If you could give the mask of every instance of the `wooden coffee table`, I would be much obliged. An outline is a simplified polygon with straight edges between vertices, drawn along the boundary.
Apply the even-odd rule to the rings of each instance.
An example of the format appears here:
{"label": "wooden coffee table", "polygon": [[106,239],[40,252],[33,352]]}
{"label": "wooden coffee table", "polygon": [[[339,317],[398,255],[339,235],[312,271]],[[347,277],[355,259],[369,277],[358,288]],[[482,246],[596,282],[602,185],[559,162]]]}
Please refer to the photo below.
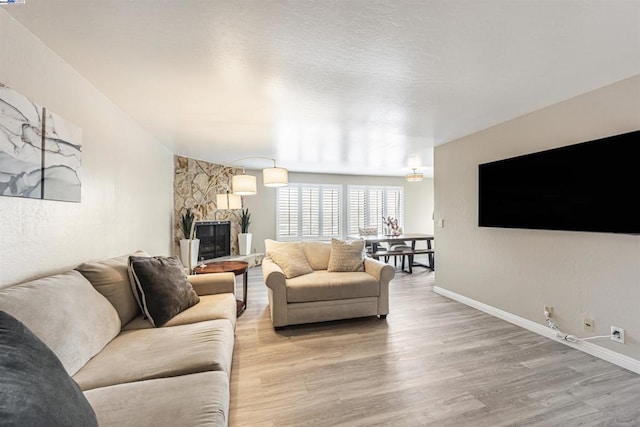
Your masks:
{"label": "wooden coffee table", "polygon": [[247,307],[247,296],[248,274],[248,263],[243,261],[222,261],[218,262],[211,262],[202,267],[195,267],[195,274],[203,274],[229,272],[234,273],[236,276],[243,275],[243,293],[242,300],[237,299],[237,316],[241,315]]}

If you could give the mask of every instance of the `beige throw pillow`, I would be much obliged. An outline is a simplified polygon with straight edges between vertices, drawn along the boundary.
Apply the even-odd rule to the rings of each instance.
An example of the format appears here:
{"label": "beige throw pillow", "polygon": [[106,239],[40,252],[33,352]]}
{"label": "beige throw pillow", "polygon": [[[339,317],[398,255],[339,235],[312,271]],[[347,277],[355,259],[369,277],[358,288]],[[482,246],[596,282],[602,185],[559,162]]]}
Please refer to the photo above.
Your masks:
{"label": "beige throw pillow", "polygon": [[[117,312],[123,326],[135,318],[141,312],[132,291],[132,287],[129,280],[128,269],[128,261],[129,255],[122,255],[122,256],[91,262],[87,262],[82,264],[76,268],[94,287],[100,293],[113,305]],[[137,256],[146,257],[150,256],[144,251],[139,250],[131,255]]]}
{"label": "beige throw pillow", "polygon": [[331,244],[331,253],[329,261],[328,270],[330,272],[353,272],[364,271],[364,259],[365,255],[364,250],[365,244],[365,240],[359,240],[345,241],[333,238]]}
{"label": "beige throw pillow", "polygon": [[[0,290],[0,311],[4,311],[19,320],[50,348],[61,361],[69,375],[74,375],[89,361],[120,333],[121,325],[116,309],[78,272],[73,270],[13,286]],[[4,349],[0,345],[0,359],[4,354]],[[0,379],[0,396],[4,384]],[[3,419],[0,411],[0,426]]]}
{"label": "beige throw pillow", "polygon": [[324,241],[302,241],[300,244],[312,269],[315,270],[327,270],[331,251],[331,243]]}
{"label": "beige throw pillow", "polygon": [[278,249],[272,250],[267,253],[268,257],[282,269],[287,279],[314,272],[308,261],[302,248],[299,243],[296,242],[285,245],[279,245]]}

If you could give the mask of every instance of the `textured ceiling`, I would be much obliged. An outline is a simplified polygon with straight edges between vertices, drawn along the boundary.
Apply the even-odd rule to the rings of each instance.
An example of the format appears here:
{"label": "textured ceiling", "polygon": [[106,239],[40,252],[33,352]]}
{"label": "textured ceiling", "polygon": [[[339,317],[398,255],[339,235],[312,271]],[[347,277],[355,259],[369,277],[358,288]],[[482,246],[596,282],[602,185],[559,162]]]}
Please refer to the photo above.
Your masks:
{"label": "textured ceiling", "polygon": [[[640,74],[640,1],[529,1],[523,0],[447,1],[303,0],[280,1],[130,0],[27,0],[27,4],[2,7],[177,154],[218,162],[229,162],[244,156],[276,157],[281,165],[295,171],[392,175],[406,174],[412,165],[431,175],[433,160],[432,147],[636,74]],[[266,167],[268,161],[243,161],[246,167]]]}

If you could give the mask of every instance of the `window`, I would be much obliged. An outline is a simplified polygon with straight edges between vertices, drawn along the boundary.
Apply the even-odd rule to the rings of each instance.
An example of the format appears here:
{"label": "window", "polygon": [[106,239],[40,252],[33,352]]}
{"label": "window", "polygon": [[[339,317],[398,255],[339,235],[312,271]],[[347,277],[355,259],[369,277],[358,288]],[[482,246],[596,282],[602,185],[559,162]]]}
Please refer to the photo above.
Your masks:
{"label": "window", "polygon": [[342,187],[338,185],[304,184],[290,184],[286,187],[277,188],[277,240],[301,240],[328,239],[332,237],[340,237],[341,233],[340,225],[342,218],[341,207]]}
{"label": "window", "polygon": [[359,227],[375,227],[382,233],[383,221],[383,217],[391,216],[397,219],[402,227],[403,221],[403,214],[404,200],[402,187],[355,186],[348,186],[347,194],[348,212],[348,234],[354,235],[359,233]]}

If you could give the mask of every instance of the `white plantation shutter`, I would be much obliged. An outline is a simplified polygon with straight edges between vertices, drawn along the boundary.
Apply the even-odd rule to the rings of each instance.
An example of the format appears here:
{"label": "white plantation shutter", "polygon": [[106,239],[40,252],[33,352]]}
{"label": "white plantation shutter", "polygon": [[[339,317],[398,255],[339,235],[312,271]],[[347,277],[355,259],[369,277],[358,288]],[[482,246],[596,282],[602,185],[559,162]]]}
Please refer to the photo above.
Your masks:
{"label": "white plantation shutter", "polygon": [[277,236],[278,240],[295,238],[298,236],[299,222],[299,188],[294,186],[289,186],[285,187],[281,187],[277,189]]}
{"label": "white plantation shutter", "polygon": [[342,216],[341,211],[341,186],[312,184],[298,184],[290,183],[289,186],[279,188],[277,194],[277,234],[279,240],[303,240],[326,239],[340,236]]}
{"label": "white plantation shutter", "polygon": [[366,213],[366,190],[364,187],[348,186],[348,234],[354,235],[359,233],[359,228],[367,226]]}
{"label": "white plantation shutter", "polygon": [[322,236],[326,238],[331,237],[340,237],[340,224],[342,220],[340,213],[341,191],[341,187],[330,187],[326,186],[322,188]]}
{"label": "white plantation shutter", "polygon": [[348,233],[353,235],[358,234],[360,227],[373,227],[377,228],[379,233],[383,233],[383,218],[390,216],[397,218],[401,227],[403,224],[403,214],[404,208],[403,187],[354,186],[348,186],[347,190]]}
{"label": "white plantation shutter", "polygon": [[384,209],[384,190],[381,188],[370,188],[368,192],[367,208],[368,212],[368,227],[376,227],[381,234],[383,230],[382,227],[383,216],[386,217]]}
{"label": "white plantation shutter", "polygon": [[320,192],[318,187],[308,187],[300,186],[301,212],[301,223],[302,227],[301,234],[301,238],[318,238],[320,234],[320,214],[319,210],[320,206],[319,194]]}
{"label": "white plantation shutter", "polygon": [[385,216],[391,216],[398,219],[400,226],[404,225],[403,224],[403,207],[404,203],[403,196],[403,187],[385,187]]}

